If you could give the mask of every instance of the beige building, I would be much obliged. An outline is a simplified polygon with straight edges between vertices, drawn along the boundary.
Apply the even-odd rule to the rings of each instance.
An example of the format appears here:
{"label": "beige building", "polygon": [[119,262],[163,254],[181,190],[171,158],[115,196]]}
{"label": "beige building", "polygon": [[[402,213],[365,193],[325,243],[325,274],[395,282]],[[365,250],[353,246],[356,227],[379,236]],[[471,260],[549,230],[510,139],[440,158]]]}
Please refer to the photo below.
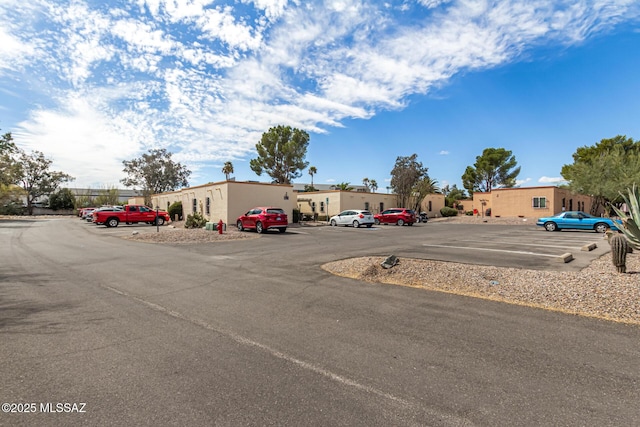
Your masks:
{"label": "beige building", "polygon": [[297,207],[296,200],[292,185],[273,184],[252,182],[224,181],[186,188],[177,191],[153,195],[152,200],[153,207],[157,207],[166,210],[175,202],[182,202],[184,217],[197,212],[212,222],[217,222],[221,219],[226,224],[235,225],[236,219],[252,208],[261,206],[268,207],[278,207],[284,209],[288,216],[289,222],[293,222],[293,210]]}
{"label": "beige building", "polygon": [[534,218],[553,215],[566,211],[580,210],[588,213],[592,206],[592,197],[573,193],[570,190],[553,186],[541,186],[539,187],[511,188],[495,189],[487,193],[474,193],[471,209],[468,208],[468,203],[463,203],[466,211],[473,210],[476,215],[487,215],[487,210],[490,209],[490,216],[497,217],[521,217]]}
{"label": "beige building", "polygon": [[[394,194],[374,193],[359,191],[352,191],[331,190],[327,191],[303,192],[297,194],[298,207],[303,215],[308,216],[313,216],[314,212],[320,218],[328,218],[341,212],[348,209],[362,209],[370,211],[373,215],[379,213],[388,208],[401,207],[397,205],[397,196]],[[440,194],[431,194],[426,196],[421,204],[421,211],[427,212],[429,217],[435,217],[440,215],[440,209],[445,206],[444,195]]]}

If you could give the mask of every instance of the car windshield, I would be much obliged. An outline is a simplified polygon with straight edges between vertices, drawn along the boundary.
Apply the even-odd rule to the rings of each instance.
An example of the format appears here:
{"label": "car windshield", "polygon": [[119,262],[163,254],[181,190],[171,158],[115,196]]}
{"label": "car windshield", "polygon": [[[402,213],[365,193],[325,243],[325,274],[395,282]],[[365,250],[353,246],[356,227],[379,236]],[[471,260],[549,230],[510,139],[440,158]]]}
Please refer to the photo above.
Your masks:
{"label": "car windshield", "polygon": [[362,211],[360,212],[364,215],[370,215],[372,214],[368,211]]}
{"label": "car windshield", "polygon": [[285,213],[283,209],[277,208],[270,208],[265,211],[270,214],[283,214]]}

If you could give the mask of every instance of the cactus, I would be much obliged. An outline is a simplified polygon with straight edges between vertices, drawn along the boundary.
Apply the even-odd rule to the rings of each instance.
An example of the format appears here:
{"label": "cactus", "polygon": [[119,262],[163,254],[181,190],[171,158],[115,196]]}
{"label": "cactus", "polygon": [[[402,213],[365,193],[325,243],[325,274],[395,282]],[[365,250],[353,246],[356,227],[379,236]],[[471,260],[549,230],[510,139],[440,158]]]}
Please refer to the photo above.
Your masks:
{"label": "cactus", "polygon": [[627,238],[629,245],[634,248],[640,251],[640,189],[634,184],[632,188],[628,189],[628,197],[622,193],[620,194],[630,211],[629,214],[623,212],[614,206],[611,206],[620,218],[622,222],[622,227],[618,227]]}
{"label": "cactus", "polygon": [[616,268],[618,273],[626,273],[626,256],[631,250],[630,246],[625,236],[620,234],[615,235],[611,234],[608,237],[609,244],[611,245],[612,260],[614,265]]}

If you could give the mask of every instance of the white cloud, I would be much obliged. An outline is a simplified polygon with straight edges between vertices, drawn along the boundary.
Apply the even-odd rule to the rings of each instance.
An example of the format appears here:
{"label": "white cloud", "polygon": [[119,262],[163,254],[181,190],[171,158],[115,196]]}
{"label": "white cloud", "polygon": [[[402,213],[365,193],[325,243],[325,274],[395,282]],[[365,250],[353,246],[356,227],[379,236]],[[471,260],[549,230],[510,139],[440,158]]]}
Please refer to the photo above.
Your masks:
{"label": "white cloud", "polygon": [[[432,87],[445,83],[452,75],[469,70],[478,70],[515,60],[527,47],[547,43],[573,43],[625,20],[638,19],[639,4],[630,0],[599,0],[592,2],[507,0],[500,2],[465,0],[419,0],[406,10],[420,9],[424,16],[406,22],[407,13],[394,6],[359,0],[304,1],[294,0],[243,0],[224,4],[211,0],[139,0],[134,4],[123,2],[118,9],[109,9],[109,2],[42,0],[35,2],[5,2],[0,5],[0,16],[6,24],[0,31],[0,84],[11,88],[22,80],[7,76],[8,69],[16,76],[18,68],[39,84],[30,117],[21,123],[22,139],[70,168],[68,172],[89,181],[119,176],[122,159],[130,158],[151,147],[177,151],[175,158],[197,168],[211,162],[247,158],[264,130],[276,124],[290,124],[319,134],[349,118],[367,119],[384,109],[403,109],[409,95],[428,92]],[[99,162],[105,169],[71,167],[74,157],[81,165],[88,160]],[[76,146],[75,154],[64,145]]]}
{"label": "white cloud", "polygon": [[538,181],[539,183],[556,184],[562,183],[567,181],[563,178],[561,177],[552,177],[542,176]]}
{"label": "white cloud", "polygon": [[531,181],[531,178],[525,178],[527,179],[520,180],[516,180],[516,186],[521,186]]}
{"label": "white cloud", "polygon": [[450,153],[450,152],[446,150],[442,150],[438,153],[441,155],[449,155]]}

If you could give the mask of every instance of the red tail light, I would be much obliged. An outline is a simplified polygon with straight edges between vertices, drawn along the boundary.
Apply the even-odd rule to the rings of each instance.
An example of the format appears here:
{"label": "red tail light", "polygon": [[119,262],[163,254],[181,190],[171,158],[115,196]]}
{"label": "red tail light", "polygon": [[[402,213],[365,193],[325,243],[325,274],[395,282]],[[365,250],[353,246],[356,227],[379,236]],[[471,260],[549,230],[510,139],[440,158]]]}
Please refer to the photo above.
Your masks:
{"label": "red tail light", "polygon": [[363,214],[359,214],[359,218],[364,218],[364,215]]}

